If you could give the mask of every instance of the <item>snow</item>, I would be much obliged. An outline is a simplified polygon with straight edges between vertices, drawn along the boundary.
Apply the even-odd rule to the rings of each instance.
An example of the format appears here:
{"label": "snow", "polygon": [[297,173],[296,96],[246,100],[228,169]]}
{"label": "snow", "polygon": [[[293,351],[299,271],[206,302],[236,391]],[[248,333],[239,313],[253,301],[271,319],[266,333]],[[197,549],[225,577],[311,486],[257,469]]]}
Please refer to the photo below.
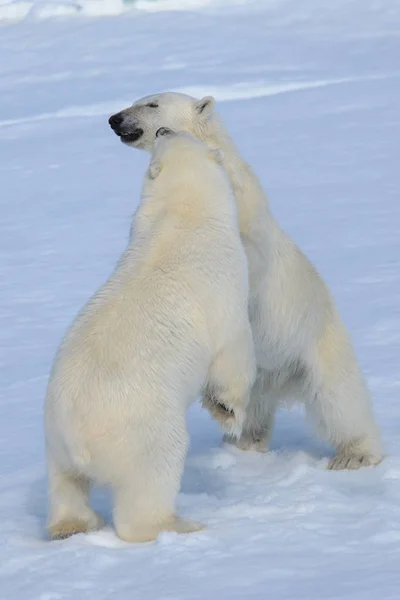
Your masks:
{"label": "snow", "polygon": [[[62,17],[96,17],[113,16],[128,13],[137,13],[138,11],[153,12],[200,10],[208,6],[226,3],[232,4],[232,0],[28,0],[0,0],[0,22],[13,23],[23,20],[28,17],[34,20],[41,20]],[[244,0],[235,0],[239,3]]]}
{"label": "snow", "polygon": [[[42,19],[32,16],[0,30],[0,168],[2,213],[0,243],[0,600],[116,600],[153,598],[159,600],[247,599],[314,600],[397,600],[400,580],[400,442],[399,438],[400,264],[400,220],[398,146],[400,134],[400,7],[397,0],[338,0],[330,4],[312,0],[274,0],[263,2],[214,3],[188,11],[151,13],[140,9],[117,17]],[[93,503],[107,521],[105,530],[52,543],[45,538],[46,480],[43,446],[42,406],[48,374],[58,342],[78,309],[109,274],[126,243],[148,156],[121,145],[106,123],[109,115],[142,95],[171,88],[198,95],[215,93],[220,112],[243,154],[259,174],[277,218],[319,268],[331,288],[349,328],[370,386],[388,457],[379,467],[355,472],[330,472],[324,469],[332,451],[314,436],[299,410],[280,412],[270,454],[245,453],[222,446],[218,427],[196,404],[187,417],[192,442],[179,497],[179,513],[207,524],[207,530],[185,537],[166,533],[152,544],[128,545],[116,538],[111,523],[111,500],[106,492],[95,491]]]}

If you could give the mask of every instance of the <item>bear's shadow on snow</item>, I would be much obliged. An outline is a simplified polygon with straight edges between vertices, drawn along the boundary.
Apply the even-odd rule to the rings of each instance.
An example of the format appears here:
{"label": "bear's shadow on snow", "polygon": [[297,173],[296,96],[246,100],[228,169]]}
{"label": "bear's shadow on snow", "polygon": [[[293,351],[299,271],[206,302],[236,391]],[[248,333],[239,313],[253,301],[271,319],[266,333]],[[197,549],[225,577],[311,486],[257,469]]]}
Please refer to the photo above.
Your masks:
{"label": "bear's shadow on snow", "polygon": [[[206,411],[200,411],[196,407],[188,412],[188,428],[190,439],[190,444],[187,462],[182,479],[180,493],[193,496],[204,494],[222,498],[232,493],[229,484],[230,474],[235,475],[235,463],[227,470],[216,468],[212,461],[212,456],[217,452],[230,454],[232,450],[222,443],[222,434],[217,424],[211,420]],[[280,411],[277,418],[270,450],[277,453],[284,452],[286,456],[291,454],[295,455],[300,452],[308,454],[317,460],[332,455],[332,451],[326,446],[313,434],[312,430],[305,422],[301,411],[296,409],[292,412]],[[43,477],[33,483],[29,489],[27,501],[27,512],[37,520],[41,538],[46,540],[47,498],[47,478]],[[95,487],[91,494],[91,505],[105,520],[106,525],[112,524],[112,495],[110,490]],[[246,453],[242,455],[248,461],[253,453]],[[236,451],[235,457],[242,456],[241,452]],[[256,460],[260,459],[260,454],[254,454]],[[248,494],[255,492],[251,487]]]}
{"label": "bear's shadow on snow", "polygon": [[289,411],[284,408],[278,412],[277,416],[270,450],[276,452],[284,451],[296,454],[300,452],[308,454],[317,460],[330,457],[334,455],[334,451],[319,438],[311,426],[307,421],[303,410],[298,406]]}
{"label": "bear's shadow on snow", "polygon": [[31,485],[28,491],[27,506],[27,511],[29,515],[34,517],[37,519],[39,527],[39,538],[46,539],[46,530],[45,530],[47,515],[47,477],[42,477]]}

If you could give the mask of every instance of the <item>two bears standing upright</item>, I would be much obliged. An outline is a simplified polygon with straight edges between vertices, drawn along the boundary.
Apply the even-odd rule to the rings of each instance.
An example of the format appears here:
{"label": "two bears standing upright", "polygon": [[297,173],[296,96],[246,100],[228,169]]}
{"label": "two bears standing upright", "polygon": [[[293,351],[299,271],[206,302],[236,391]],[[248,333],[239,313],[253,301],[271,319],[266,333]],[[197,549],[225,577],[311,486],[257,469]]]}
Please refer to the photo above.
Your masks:
{"label": "two bears standing upright", "polygon": [[198,100],[182,94],[166,93],[144,98],[110,118],[110,125],[126,144],[153,152],[143,187],[141,203],[134,217],[129,245],[112,276],[80,313],[58,352],[49,383],[45,409],[50,493],[49,533],[54,539],[100,527],[101,520],[88,505],[88,492],[91,481],[111,485],[114,495],[114,521],[118,535],[129,541],[153,540],[162,529],[188,533],[201,526],[175,516],[175,506],[187,444],[185,410],[200,392],[204,397],[203,403],[221,423],[226,439],[243,449],[265,450],[271,435],[275,412],[281,400],[291,396],[302,402],[323,437],[338,450],[329,467],[335,469],[375,465],[382,459],[379,433],[373,417],[369,395],[347,333],[328,290],[317,271],[271,216],[266,196],[249,165],[244,162],[214,110],[213,98]]}

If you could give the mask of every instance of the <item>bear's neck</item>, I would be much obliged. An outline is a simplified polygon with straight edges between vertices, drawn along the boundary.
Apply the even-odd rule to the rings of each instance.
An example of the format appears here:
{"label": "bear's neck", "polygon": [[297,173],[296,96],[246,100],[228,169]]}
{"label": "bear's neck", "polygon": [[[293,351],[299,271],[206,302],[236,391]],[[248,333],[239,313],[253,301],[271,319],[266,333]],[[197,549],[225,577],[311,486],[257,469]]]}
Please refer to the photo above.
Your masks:
{"label": "bear's neck", "polygon": [[200,131],[195,132],[197,136],[205,142],[209,147],[222,149],[224,156],[224,165],[230,180],[237,204],[240,231],[243,236],[250,236],[254,226],[260,219],[272,219],[269,209],[268,200],[256,176],[249,165],[242,159],[232,139],[229,135],[218,116],[214,115]]}

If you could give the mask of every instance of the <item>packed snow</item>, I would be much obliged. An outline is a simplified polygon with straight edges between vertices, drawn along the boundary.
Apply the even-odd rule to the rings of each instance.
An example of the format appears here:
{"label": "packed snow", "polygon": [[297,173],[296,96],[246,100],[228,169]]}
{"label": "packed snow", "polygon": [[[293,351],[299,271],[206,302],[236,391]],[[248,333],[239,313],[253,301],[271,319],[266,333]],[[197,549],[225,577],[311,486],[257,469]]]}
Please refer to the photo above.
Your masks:
{"label": "packed snow", "polygon": [[[17,22],[29,18],[35,20],[51,19],[56,17],[96,17],[113,16],[123,14],[135,14],[139,11],[149,12],[184,11],[203,8],[209,5],[228,3],[232,4],[232,0],[0,0],[0,22]],[[235,0],[240,3],[247,0]]]}
{"label": "packed snow", "polygon": [[[398,600],[400,581],[400,370],[400,174],[399,165],[400,113],[400,6],[397,0],[339,0],[327,3],[316,0],[256,0],[248,2],[193,2],[188,11],[131,9],[118,16],[37,19],[30,9],[22,22],[0,28],[0,160],[2,212],[0,242],[1,303],[0,308],[0,600],[132,600],[274,599],[287,600]],[[349,328],[370,387],[387,454],[380,467],[352,472],[329,472],[325,468],[332,451],[307,427],[301,410],[281,411],[269,454],[244,453],[222,445],[220,430],[197,404],[187,416],[191,443],[179,499],[179,513],[207,524],[207,530],[187,536],[165,533],[154,543],[132,546],[117,539],[111,524],[111,499],[105,491],[94,492],[93,504],[106,518],[105,530],[52,543],[45,538],[46,494],[42,409],[48,373],[60,338],[80,307],[105,280],[125,246],[148,157],[121,144],[107,125],[108,116],[144,94],[173,89],[196,95],[214,94],[222,117],[245,156],[254,167],[268,193],[273,213],[325,276]]]}

